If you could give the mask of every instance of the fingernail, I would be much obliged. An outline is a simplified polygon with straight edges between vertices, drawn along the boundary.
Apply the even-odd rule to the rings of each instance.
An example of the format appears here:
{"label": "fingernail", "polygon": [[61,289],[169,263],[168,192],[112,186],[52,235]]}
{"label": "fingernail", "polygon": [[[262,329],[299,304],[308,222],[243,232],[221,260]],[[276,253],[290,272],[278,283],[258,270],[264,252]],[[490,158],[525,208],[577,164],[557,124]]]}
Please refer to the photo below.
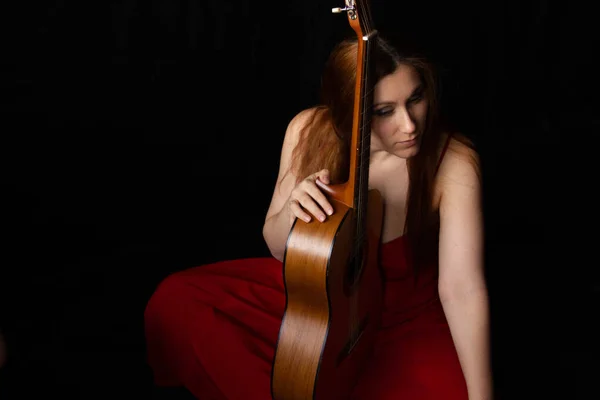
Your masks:
{"label": "fingernail", "polygon": [[332,215],[333,211],[332,209],[328,209],[327,212],[328,215]]}

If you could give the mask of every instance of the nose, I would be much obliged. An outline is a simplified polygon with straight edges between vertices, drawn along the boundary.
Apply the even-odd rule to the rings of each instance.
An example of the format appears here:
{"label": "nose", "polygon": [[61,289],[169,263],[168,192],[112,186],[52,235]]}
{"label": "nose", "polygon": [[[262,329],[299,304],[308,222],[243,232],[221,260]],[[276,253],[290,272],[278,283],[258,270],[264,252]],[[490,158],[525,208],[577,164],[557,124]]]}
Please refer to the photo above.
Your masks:
{"label": "nose", "polygon": [[410,113],[406,108],[402,108],[398,110],[397,115],[398,130],[402,133],[408,135],[412,135],[416,130],[416,125],[413,118]]}

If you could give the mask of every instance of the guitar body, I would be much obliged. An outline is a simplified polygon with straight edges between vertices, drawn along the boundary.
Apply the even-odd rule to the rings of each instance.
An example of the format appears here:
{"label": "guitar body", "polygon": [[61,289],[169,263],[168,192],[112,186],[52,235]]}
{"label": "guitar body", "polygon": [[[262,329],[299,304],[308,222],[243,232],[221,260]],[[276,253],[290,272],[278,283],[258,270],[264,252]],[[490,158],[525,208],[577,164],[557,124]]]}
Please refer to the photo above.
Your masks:
{"label": "guitar body", "polygon": [[383,203],[380,192],[369,189],[366,219],[366,243],[360,275],[354,282],[349,271],[351,264],[350,255],[356,242],[354,234],[355,210],[336,200],[331,201],[335,211],[325,222],[313,221],[309,224],[297,219],[288,238],[284,262],[284,278],[287,302],[276,348],[272,374],[272,395],[277,400],[323,400],[348,399],[371,352],[380,320],[383,294],[382,279],[378,257],[383,218]]}

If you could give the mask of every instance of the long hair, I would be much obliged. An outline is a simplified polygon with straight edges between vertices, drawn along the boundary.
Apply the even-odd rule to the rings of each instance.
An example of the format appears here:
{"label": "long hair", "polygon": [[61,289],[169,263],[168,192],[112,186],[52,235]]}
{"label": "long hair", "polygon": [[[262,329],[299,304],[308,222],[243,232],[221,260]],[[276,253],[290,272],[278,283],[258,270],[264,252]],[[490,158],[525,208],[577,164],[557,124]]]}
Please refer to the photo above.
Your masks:
{"label": "long hair", "polygon": [[[433,208],[433,198],[435,174],[443,139],[438,110],[438,85],[433,66],[423,57],[413,53],[408,54],[401,53],[382,37],[376,36],[371,50],[375,83],[394,72],[401,65],[411,66],[417,71],[424,87],[428,110],[420,150],[416,155],[408,159],[409,186],[406,219],[404,231],[410,243],[413,262],[416,268],[424,264],[437,260],[437,243],[439,228],[439,217]],[[292,167],[295,171],[299,180],[315,172],[325,168],[329,169],[332,183],[341,183],[348,179],[349,145],[351,136],[354,94],[357,70],[356,66],[358,46],[356,38],[341,41],[332,51],[326,63],[321,81],[321,99],[312,117],[300,132],[300,140],[293,152]]]}

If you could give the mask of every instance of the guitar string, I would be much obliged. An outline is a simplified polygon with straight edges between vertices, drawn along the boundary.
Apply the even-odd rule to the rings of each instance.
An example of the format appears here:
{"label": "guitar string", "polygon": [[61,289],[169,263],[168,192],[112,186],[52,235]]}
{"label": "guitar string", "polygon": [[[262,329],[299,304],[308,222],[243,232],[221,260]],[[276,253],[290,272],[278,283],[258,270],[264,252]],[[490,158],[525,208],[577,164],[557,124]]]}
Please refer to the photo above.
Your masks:
{"label": "guitar string", "polygon": [[[373,90],[370,85],[370,50],[369,41],[360,38],[363,42],[363,56],[361,60],[357,60],[357,62],[362,62],[362,71],[363,81],[361,87],[361,108],[360,112],[361,130],[361,134],[358,139],[360,151],[358,185],[357,215],[358,221],[352,260],[353,264],[352,269],[352,282],[356,283],[362,270],[362,266],[366,233],[366,215],[365,201],[368,196],[368,180],[370,145],[370,133],[371,118],[367,108],[373,105],[365,103],[370,99]],[[358,290],[354,295],[351,303],[350,328],[352,342],[354,343],[360,333],[358,324],[360,323],[358,313]],[[369,22],[370,20],[370,14],[364,1],[358,1],[358,8],[360,8],[359,18],[359,22],[362,26],[363,32],[370,32]],[[362,15],[366,16],[363,21]]]}

